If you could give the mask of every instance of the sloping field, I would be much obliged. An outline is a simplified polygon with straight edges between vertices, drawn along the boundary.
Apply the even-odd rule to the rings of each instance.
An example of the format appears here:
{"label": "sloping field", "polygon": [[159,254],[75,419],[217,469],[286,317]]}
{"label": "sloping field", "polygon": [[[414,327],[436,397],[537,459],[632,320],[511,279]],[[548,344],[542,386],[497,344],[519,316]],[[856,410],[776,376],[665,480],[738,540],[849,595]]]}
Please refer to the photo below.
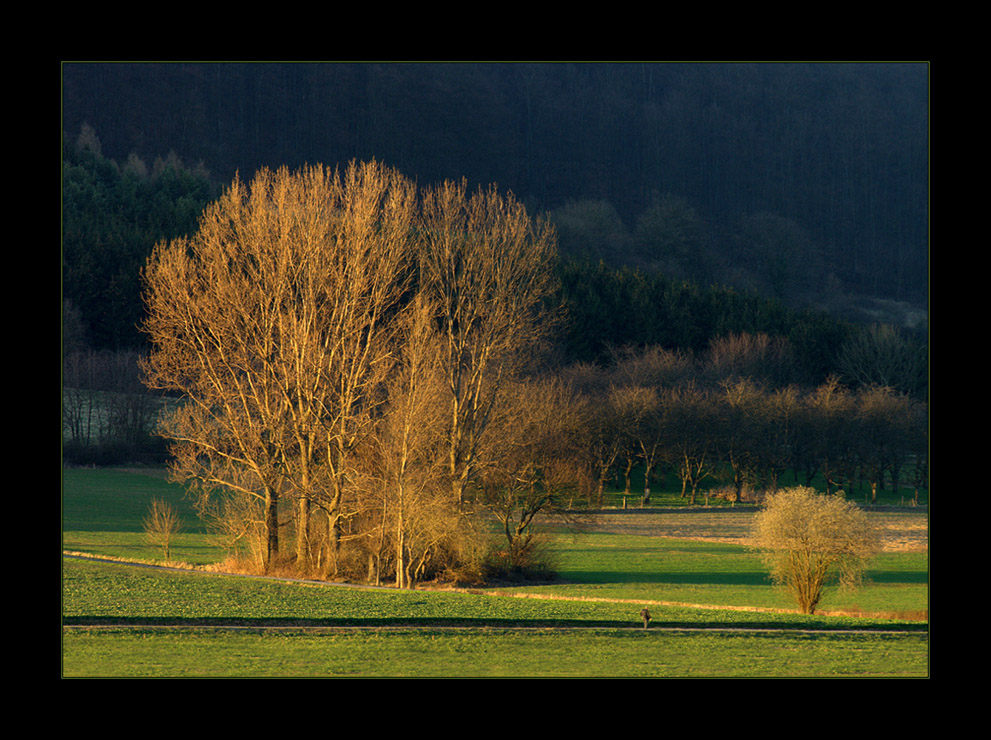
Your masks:
{"label": "sloping field", "polygon": [[[749,537],[755,511],[734,509],[681,511],[673,510],[662,511],[629,509],[615,512],[604,512],[588,517],[585,523],[587,531],[739,544],[750,544]],[[928,514],[926,510],[887,510],[870,512],[871,518],[877,522],[882,534],[884,552],[928,552]]]}

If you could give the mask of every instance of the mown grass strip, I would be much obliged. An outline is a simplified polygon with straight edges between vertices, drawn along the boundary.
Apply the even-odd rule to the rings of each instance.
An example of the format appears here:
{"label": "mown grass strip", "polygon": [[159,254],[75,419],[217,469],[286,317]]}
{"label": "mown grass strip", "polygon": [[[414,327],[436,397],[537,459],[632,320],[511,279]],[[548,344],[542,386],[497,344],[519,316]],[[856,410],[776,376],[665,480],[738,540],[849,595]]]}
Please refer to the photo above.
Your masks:
{"label": "mown grass strip", "polygon": [[335,632],[277,631],[248,632],[171,630],[69,631],[63,637],[63,670],[65,676],[274,677],[574,677],[908,677],[928,675],[928,635],[907,635],[678,633],[661,631],[585,630],[579,632],[500,630],[392,630]]}

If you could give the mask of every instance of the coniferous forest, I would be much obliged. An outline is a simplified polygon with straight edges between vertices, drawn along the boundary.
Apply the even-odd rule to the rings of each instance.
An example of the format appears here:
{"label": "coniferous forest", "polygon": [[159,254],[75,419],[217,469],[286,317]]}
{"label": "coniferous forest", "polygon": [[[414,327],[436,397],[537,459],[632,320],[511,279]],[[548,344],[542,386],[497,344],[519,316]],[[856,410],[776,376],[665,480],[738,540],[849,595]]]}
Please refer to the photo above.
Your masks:
{"label": "coniferous forest", "polygon": [[[906,309],[926,307],[928,267],[928,66],[924,64],[687,64],[659,63],[537,64],[66,64],[63,68],[63,130],[74,142],[84,125],[92,127],[106,157],[122,165],[140,160],[149,169],[171,152],[192,168],[200,166],[218,187],[229,183],[236,172],[248,179],[258,168],[377,159],[426,184],[451,179],[512,191],[534,213],[551,213],[559,226],[561,252],[617,266],[637,267],[707,286],[717,284],[857,318],[893,319],[885,310],[898,306],[897,322],[906,322]],[[173,196],[194,198],[174,182],[167,189]]]}
{"label": "coniferous forest", "polygon": [[[917,64],[68,64],[63,67],[63,291],[91,346],[102,349],[141,345],[138,272],[155,241],[192,231],[200,212],[238,173],[247,178],[259,167],[378,159],[425,183],[454,178],[510,190],[535,214],[548,213],[558,229],[564,290],[582,291],[572,332],[562,343],[580,359],[596,359],[607,345],[651,344],[700,350],[713,334],[749,329],[782,333],[782,310],[813,311],[862,322],[878,321],[924,330],[928,290],[928,69]],[[725,308],[698,309],[698,299],[715,287]]]}

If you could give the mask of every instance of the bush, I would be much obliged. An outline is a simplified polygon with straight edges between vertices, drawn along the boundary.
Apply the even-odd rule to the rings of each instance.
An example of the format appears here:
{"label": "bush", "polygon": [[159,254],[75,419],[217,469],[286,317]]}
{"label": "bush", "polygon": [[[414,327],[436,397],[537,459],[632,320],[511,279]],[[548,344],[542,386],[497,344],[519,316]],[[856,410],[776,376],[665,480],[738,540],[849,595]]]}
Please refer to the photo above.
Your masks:
{"label": "bush", "polygon": [[492,544],[486,554],[483,565],[484,580],[488,582],[499,581],[519,582],[524,581],[547,581],[555,579],[558,565],[555,554],[544,537],[539,534],[528,539],[526,546],[510,552],[505,540],[501,538]]}
{"label": "bush", "polygon": [[823,587],[830,579],[838,578],[842,585],[853,587],[859,585],[868,561],[879,549],[878,535],[866,514],[840,493],[829,495],[818,494],[813,488],[797,487],[783,490],[768,496],[763,509],[755,519],[754,538],[775,581],[786,587],[795,598],[803,614],[813,614],[819,602]]}

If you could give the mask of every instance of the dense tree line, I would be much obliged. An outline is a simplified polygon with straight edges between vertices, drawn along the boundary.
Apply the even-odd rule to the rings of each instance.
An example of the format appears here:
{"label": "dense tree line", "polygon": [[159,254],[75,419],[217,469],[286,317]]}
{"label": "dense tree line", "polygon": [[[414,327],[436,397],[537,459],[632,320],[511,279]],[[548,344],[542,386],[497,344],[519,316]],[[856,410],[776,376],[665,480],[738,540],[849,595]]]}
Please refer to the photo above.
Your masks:
{"label": "dense tree line", "polygon": [[[571,202],[606,202],[630,230],[648,230],[653,217],[678,215],[684,230],[672,244],[698,250],[693,254],[642,252],[637,241],[595,247],[625,262],[634,259],[691,269],[694,280],[734,255],[740,275],[722,274],[719,279],[743,286],[755,279],[781,292],[780,277],[813,265],[806,257],[813,254],[827,269],[811,273],[822,293],[824,276],[832,273],[845,293],[925,302],[928,250],[928,70],[926,64],[358,64],[69,64],[62,69],[65,129],[76,132],[87,121],[99,131],[109,156],[122,160],[135,151],[147,160],[173,149],[192,161],[204,161],[226,183],[238,171],[247,176],[260,167],[377,158],[426,183],[459,178],[512,190],[535,212],[561,209]],[[797,263],[775,264],[767,250],[784,239]],[[736,258],[741,248],[749,250],[743,264]]]}
{"label": "dense tree line", "polygon": [[865,490],[865,502],[875,503],[877,491],[889,484],[895,488],[913,486],[916,501],[919,488],[928,488],[928,404],[886,386],[864,385],[851,389],[832,376],[816,386],[789,383],[791,359],[787,341],[743,334],[714,340],[707,351],[695,357],[654,347],[622,354],[609,367],[581,364],[569,368],[564,374],[586,401],[585,437],[579,453],[584,459],[587,503],[600,505],[605,485],[615,478],[625,481],[627,495],[632,490],[630,476],[634,468],[643,472],[643,501],[649,503],[652,480],[663,469],[679,478],[683,497],[694,505],[704,489],[707,502],[713,487],[700,484],[720,480],[732,501],[744,501],[744,492],[776,491],[786,470],[805,486],[821,475],[828,492]]}
{"label": "dense tree line", "polygon": [[631,267],[702,285],[719,284],[762,295],[794,308],[815,308],[836,313],[850,310],[849,297],[844,296],[836,265],[830,264],[820,245],[795,221],[770,212],[741,215],[728,223],[718,224],[706,217],[684,198],[665,193],[653,195],[650,203],[628,226],[611,205],[604,201],[570,201],[550,214],[559,229],[561,254],[602,262],[616,268]]}
{"label": "dense tree line", "polygon": [[[834,375],[844,381],[843,391],[855,395],[878,385],[924,400],[928,388],[926,346],[920,338],[886,325],[856,326],[812,310],[798,312],[751,292],[710,288],[654,270],[619,267],[601,261],[564,256],[553,270],[558,289],[546,298],[549,313],[563,316],[546,340],[554,349],[545,359],[553,368],[588,366],[610,374],[618,358],[663,351],[677,358],[707,358],[708,366],[759,379],[764,386],[815,388]],[[102,156],[94,131],[84,130],[78,140],[65,143],[63,276],[66,300],[63,316],[63,455],[69,463],[88,464],[163,459],[164,449],[151,435],[161,404],[141,391],[135,359],[144,349],[137,328],[143,316],[137,275],[155,241],[193,231],[204,204],[214,192],[203,170],[188,170],[173,155],[149,167],[134,156],[122,166]],[[532,423],[514,456],[529,472],[492,474],[484,483],[486,505],[503,520],[510,559],[525,562],[536,513],[572,503],[577,479],[572,452],[582,445],[615,449],[610,420],[588,416],[603,388],[594,384],[555,390],[549,397],[570,400],[554,411],[523,404],[514,417],[545,420],[544,426]],[[580,476],[602,486],[616,471],[617,460],[604,456]],[[661,463],[661,445],[640,440],[641,458],[626,455],[622,465],[652,460],[647,475]],[[642,395],[656,395],[659,390],[620,386],[627,405]],[[526,456],[539,454],[556,461],[554,469],[534,467]],[[567,429],[548,426],[548,420],[583,419]],[[599,441],[580,436],[590,429],[600,429]],[[569,227],[559,214],[551,214],[560,231]],[[759,371],[752,366],[758,349],[763,352]],[[522,480],[540,481],[542,485],[520,488]],[[590,231],[571,227],[571,238]],[[819,465],[803,461],[804,469],[817,470]],[[609,240],[608,228],[594,238]]]}
{"label": "dense tree line", "polygon": [[64,462],[74,465],[110,465],[136,462],[161,463],[166,459],[165,445],[154,433],[161,405],[160,400],[148,392],[142,381],[139,366],[140,354],[134,350],[104,351],[82,349],[66,352],[62,359],[62,456]]}
{"label": "dense tree line", "polygon": [[775,343],[787,342],[788,358],[777,367],[775,382],[811,386],[836,375],[849,386],[884,385],[915,397],[925,397],[928,390],[928,340],[918,332],[903,330],[887,324],[855,324],[812,309],[797,311],[755,293],[717,287],[703,288],[689,281],[670,278],[659,272],[611,267],[602,262],[563,259],[559,267],[559,302],[567,317],[560,331],[561,356],[568,362],[610,363],[617,352],[652,346],[696,356],[722,347],[721,363],[738,361],[729,349],[741,343],[724,341],[731,337],[771,337]]}

